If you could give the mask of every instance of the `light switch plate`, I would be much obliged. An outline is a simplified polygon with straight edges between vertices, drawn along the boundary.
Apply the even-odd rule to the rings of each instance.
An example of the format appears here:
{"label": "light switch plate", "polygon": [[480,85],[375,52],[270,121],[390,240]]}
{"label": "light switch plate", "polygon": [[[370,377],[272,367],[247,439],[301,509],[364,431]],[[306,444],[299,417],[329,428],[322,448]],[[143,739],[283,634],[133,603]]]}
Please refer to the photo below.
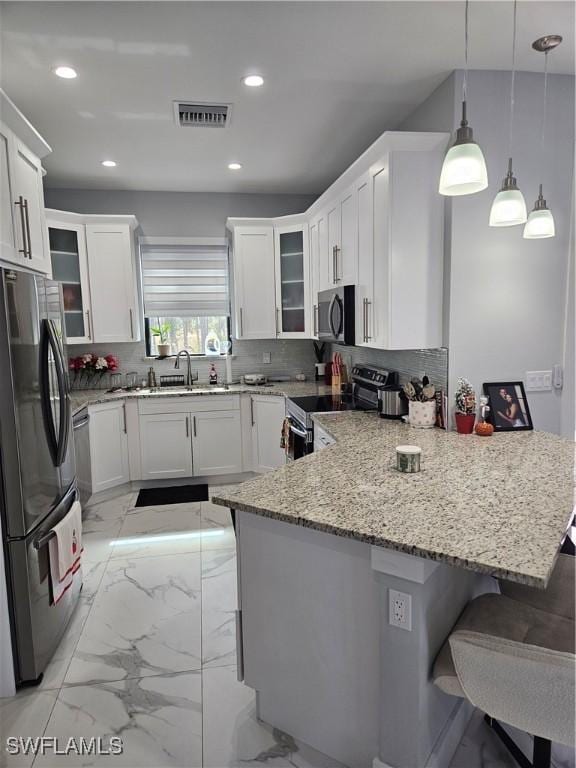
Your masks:
{"label": "light switch plate", "polygon": [[271,362],[271,353],[269,352],[263,352],[262,355],[262,362],[265,364],[270,364]]}
{"label": "light switch plate", "polygon": [[552,370],[544,370],[542,371],[526,371],[526,391],[536,392],[537,391],[552,391]]}
{"label": "light switch plate", "polygon": [[400,592],[389,588],[389,624],[407,631],[412,631],[411,601],[411,594]]}

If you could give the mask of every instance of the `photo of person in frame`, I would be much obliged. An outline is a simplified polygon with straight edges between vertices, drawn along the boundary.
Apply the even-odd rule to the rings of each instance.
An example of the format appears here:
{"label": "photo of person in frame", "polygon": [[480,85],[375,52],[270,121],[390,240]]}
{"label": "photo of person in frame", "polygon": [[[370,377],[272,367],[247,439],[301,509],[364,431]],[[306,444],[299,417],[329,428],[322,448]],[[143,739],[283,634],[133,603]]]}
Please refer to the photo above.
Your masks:
{"label": "photo of person in frame", "polygon": [[506,382],[502,383],[485,383],[482,388],[489,399],[491,421],[497,431],[531,430],[533,427],[522,382]]}

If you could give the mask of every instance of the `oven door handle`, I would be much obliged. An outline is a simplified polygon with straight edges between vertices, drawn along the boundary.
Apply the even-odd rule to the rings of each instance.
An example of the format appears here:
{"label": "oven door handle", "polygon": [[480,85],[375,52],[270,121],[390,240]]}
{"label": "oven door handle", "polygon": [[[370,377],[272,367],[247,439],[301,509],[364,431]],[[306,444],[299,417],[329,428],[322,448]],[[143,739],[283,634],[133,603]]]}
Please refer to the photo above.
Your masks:
{"label": "oven door handle", "polygon": [[290,431],[297,435],[298,436],[307,439],[308,437],[307,431],[301,429],[294,425],[294,424],[291,420],[290,423]]}

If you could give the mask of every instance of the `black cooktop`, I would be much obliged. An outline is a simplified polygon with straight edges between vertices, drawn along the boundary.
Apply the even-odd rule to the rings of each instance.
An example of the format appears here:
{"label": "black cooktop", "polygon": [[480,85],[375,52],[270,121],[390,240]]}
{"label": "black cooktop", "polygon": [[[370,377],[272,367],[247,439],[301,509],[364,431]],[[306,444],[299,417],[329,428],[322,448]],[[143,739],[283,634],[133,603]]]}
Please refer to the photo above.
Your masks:
{"label": "black cooktop", "polygon": [[376,410],[376,406],[356,398],[349,394],[347,395],[335,395],[292,397],[290,399],[295,405],[307,413],[328,412],[355,410],[363,410],[365,411]]}

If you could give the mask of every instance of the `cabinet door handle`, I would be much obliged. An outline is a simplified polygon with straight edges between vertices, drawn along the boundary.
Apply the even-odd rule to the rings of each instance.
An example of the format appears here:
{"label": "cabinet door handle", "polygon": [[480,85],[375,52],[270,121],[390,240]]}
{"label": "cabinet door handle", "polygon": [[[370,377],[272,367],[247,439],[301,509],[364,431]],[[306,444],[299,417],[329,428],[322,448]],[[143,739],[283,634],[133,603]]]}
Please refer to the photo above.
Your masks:
{"label": "cabinet door handle", "polygon": [[186,433],[186,437],[189,437],[189,418],[190,417],[186,416],[185,421]]}
{"label": "cabinet door handle", "polygon": [[365,303],[366,309],[366,320],[365,341],[367,342],[371,340],[372,340],[372,338],[369,334],[369,309],[372,305],[372,303],[369,299],[365,299],[366,305]]}
{"label": "cabinet door handle", "polygon": [[196,423],[196,417],[195,415],[191,418],[193,418],[193,436],[195,437],[197,436]]}
{"label": "cabinet door handle", "polygon": [[132,308],[129,309],[130,327],[130,334],[132,339],[134,338],[133,321],[133,312]]}
{"label": "cabinet door handle", "polygon": [[240,336],[243,336],[243,309],[241,306],[239,309],[240,333]]}
{"label": "cabinet door handle", "polygon": [[86,317],[86,325],[87,335],[89,339],[93,340],[92,335],[90,321],[90,313],[87,309],[85,313]]}
{"label": "cabinet door handle", "polygon": [[127,431],[127,427],[126,412],[126,406],[124,402],[123,404],[123,431],[126,435]]}
{"label": "cabinet door handle", "polygon": [[318,311],[318,306],[314,304],[313,309],[313,335],[316,336],[318,335],[318,319],[317,315]]}
{"label": "cabinet door handle", "polygon": [[253,399],[254,398],[250,397],[250,403],[251,421],[251,425],[254,426],[255,425],[254,414],[254,404]]}
{"label": "cabinet door handle", "polygon": [[24,201],[24,208],[26,225],[26,229],[28,248],[28,256],[32,261],[32,255],[31,238],[30,231],[29,212],[29,208],[28,201],[26,198]]}
{"label": "cabinet door handle", "polygon": [[333,264],[332,263],[333,271],[333,283],[336,284],[337,282],[337,267],[336,263],[337,257],[337,246],[333,246],[332,254],[332,258]]}
{"label": "cabinet door handle", "polygon": [[276,334],[278,337],[279,333],[279,326],[280,328],[279,321],[279,316],[280,310],[276,307],[275,314],[275,326]]}
{"label": "cabinet door handle", "polygon": [[23,247],[18,252],[23,254],[25,259],[28,255],[28,252],[26,234],[25,211],[25,201],[23,197],[19,195],[19,199],[15,203],[16,206],[19,206],[20,212],[20,219],[22,235],[22,243]]}

